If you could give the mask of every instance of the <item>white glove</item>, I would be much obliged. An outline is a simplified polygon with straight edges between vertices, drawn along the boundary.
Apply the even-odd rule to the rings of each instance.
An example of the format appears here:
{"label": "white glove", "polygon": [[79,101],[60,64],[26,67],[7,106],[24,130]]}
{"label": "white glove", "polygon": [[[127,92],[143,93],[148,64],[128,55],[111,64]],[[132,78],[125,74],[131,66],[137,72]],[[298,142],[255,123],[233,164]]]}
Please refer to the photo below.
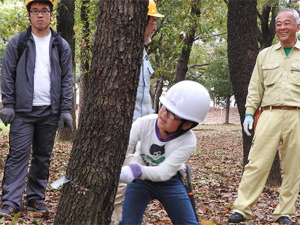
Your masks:
{"label": "white glove", "polygon": [[127,166],[123,166],[121,171],[120,178],[120,182],[126,183],[128,184],[134,181],[134,180],[139,178],[142,174],[142,172],[140,166],[137,164],[130,164]]}
{"label": "white glove", "polygon": [[248,136],[251,136],[251,134],[248,129],[248,126],[250,130],[252,130],[253,124],[253,116],[250,115],[246,115],[243,125],[244,131]]}

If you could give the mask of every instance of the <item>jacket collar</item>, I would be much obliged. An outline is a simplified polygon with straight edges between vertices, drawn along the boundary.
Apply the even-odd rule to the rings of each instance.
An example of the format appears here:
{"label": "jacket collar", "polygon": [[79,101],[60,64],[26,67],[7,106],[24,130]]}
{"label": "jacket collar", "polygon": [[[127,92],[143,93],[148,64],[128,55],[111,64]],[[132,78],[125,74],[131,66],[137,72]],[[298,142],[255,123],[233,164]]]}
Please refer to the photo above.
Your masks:
{"label": "jacket collar", "polygon": [[[54,38],[58,38],[56,37],[60,34],[56,33],[50,26],[50,29],[51,33]],[[30,37],[31,35],[31,24],[27,29],[27,37]]]}
{"label": "jacket collar", "polygon": [[[300,49],[300,42],[297,38],[295,45],[292,47],[298,48],[296,49]],[[282,47],[279,41],[277,44],[275,44],[274,48],[277,50],[281,48]]]}

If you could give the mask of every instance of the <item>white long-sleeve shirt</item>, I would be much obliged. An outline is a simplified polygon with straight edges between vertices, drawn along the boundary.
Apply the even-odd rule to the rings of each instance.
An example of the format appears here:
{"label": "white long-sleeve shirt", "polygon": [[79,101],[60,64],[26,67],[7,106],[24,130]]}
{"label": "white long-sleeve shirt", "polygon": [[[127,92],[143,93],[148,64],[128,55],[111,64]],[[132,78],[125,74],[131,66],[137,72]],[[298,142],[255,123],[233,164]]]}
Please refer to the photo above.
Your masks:
{"label": "white long-sleeve shirt", "polygon": [[[141,166],[142,174],[140,178],[157,182],[169,180],[172,177],[179,171],[184,168],[184,164],[196,148],[197,142],[195,134],[190,130],[180,136],[173,138],[168,138],[164,140],[161,138],[156,124],[157,120],[157,114],[151,114],[140,118],[132,124],[129,143],[127,151],[127,155],[131,154],[135,151],[130,163],[136,163]],[[136,147],[139,141],[138,147]]]}

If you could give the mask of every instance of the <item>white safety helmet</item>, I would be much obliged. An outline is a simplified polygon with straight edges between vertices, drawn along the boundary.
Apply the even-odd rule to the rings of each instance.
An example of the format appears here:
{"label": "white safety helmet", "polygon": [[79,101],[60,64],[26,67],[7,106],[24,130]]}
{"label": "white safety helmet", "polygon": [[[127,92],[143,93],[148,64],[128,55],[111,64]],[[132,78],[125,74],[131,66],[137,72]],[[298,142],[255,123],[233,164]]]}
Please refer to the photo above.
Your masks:
{"label": "white safety helmet", "polygon": [[160,97],[160,102],[169,110],[176,115],[186,120],[192,121],[198,123],[202,123],[209,109],[210,105],[210,96],[207,90],[204,86],[197,82],[188,80],[184,80],[179,82],[174,85],[167,91],[165,95]]}

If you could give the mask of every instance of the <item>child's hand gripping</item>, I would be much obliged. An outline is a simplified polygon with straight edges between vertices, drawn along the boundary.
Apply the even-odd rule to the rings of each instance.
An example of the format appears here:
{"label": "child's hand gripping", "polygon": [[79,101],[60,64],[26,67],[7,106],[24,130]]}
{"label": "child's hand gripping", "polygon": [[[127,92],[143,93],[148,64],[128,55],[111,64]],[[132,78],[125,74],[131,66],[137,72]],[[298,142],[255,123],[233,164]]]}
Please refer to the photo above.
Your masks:
{"label": "child's hand gripping", "polygon": [[141,167],[137,164],[130,164],[126,166],[123,166],[122,168],[120,178],[120,182],[123,182],[128,184],[134,181],[134,180],[139,178],[142,174]]}

